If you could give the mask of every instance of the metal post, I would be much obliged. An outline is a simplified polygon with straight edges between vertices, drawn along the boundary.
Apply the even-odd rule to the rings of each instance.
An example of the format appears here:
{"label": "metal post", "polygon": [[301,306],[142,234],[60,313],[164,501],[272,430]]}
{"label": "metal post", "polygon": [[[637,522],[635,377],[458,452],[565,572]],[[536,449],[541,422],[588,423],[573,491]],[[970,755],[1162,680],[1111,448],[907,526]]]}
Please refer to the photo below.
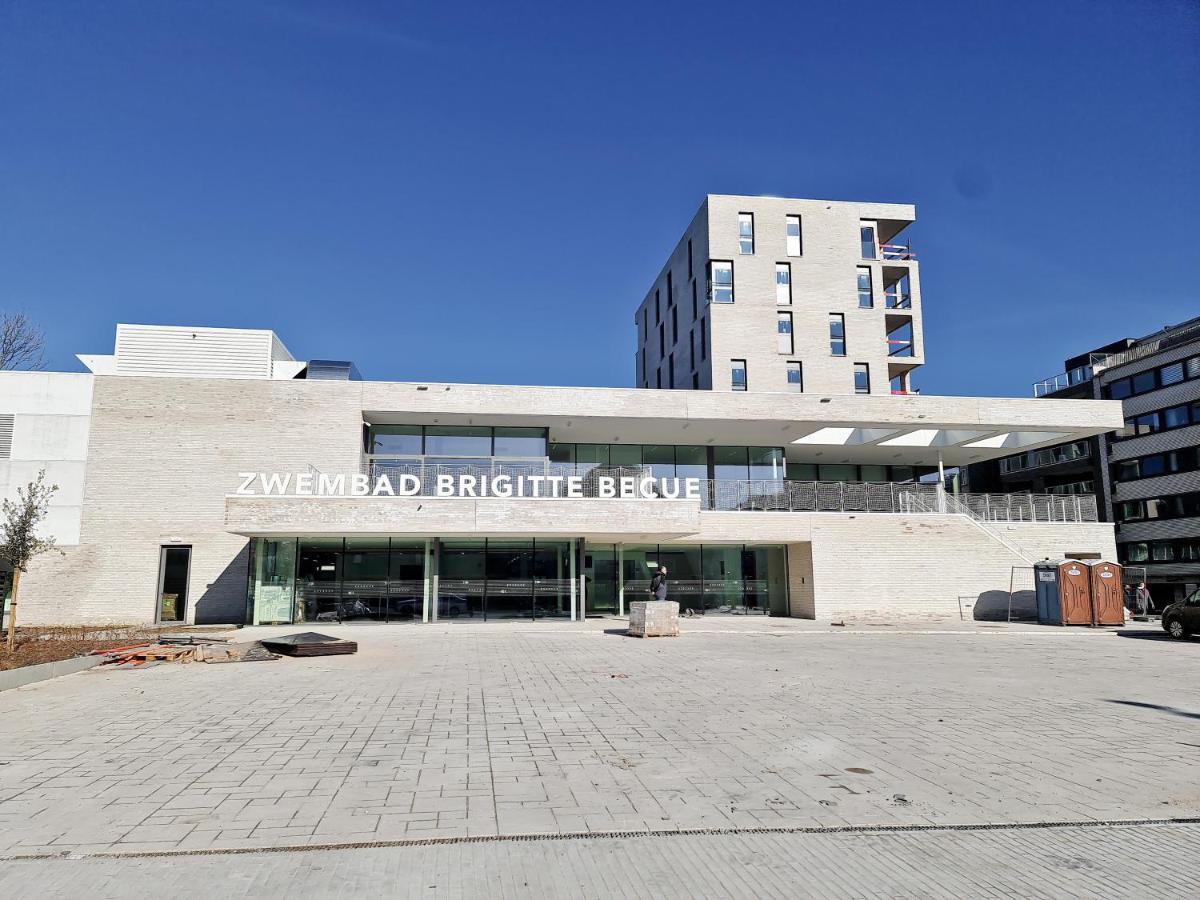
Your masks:
{"label": "metal post", "polygon": [[623,545],[617,544],[617,574],[618,596],[618,612],[619,616],[625,616],[625,594],[623,574]]}
{"label": "metal post", "polygon": [[436,538],[429,540],[428,549],[426,576],[427,594],[423,614],[425,622],[436,622],[438,617],[439,576],[440,556],[440,541]]}
{"label": "metal post", "polygon": [[945,484],[944,480],[945,476],[942,453],[939,451],[937,456],[938,472],[937,497],[938,499],[938,509],[940,513],[946,513]]}

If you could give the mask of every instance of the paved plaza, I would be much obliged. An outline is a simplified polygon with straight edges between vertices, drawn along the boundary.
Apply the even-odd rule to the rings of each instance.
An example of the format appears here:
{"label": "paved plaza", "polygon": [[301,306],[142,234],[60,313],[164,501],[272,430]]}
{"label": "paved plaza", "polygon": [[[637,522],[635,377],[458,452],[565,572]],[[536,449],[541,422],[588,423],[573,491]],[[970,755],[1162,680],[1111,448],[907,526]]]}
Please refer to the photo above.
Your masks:
{"label": "paved plaza", "polygon": [[[680,896],[778,895],[925,896],[966,883],[1006,885],[1021,873],[1047,895],[1132,896],[1158,872],[1158,896],[1172,895],[1200,875],[1200,826],[1168,821],[1200,818],[1200,642],[1170,643],[1153,626],[1114,631],[925,623],[837,628],[792,619],[685,619],[682,637],[641,641],[621,635],[621,622],[346,626],[325,629],[361,642],[357,656],[223,665],[161,665],[145,670],[91,671],[0,694],[0,895],[59,884],[65,897],[81,873],[92,888],[138,872],[165,878],[240,873],[231,894],[268,896],[266,872],[322,896],[322,877],[408,878],[391,892],[470,897],[489,884],[498,897],[542,892],[641,860]],[[760,883],[715,879],[724,859],[732,868],[761,862]],[[580,896],[632,896],[637,885],[613,875]],[[502,888],[484,880],[490,867],[516,880]],[[156,857],[151,855],[285,849],[292,851]],[[303,629],[243,629],[238,639]],[[709,871],[706,890],[688,882]]]}

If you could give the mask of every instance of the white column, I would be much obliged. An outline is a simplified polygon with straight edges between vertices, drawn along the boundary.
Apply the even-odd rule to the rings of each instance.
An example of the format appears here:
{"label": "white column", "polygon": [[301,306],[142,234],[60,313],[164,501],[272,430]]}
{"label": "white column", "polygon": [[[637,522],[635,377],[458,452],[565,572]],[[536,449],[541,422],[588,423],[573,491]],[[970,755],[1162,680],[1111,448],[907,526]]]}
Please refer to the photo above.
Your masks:
{"label": "white column", "polygon": [[945,496],[945,473],[942,454],[939,450],[937,458],[938,470],[938,483],[937,488],[938,508],[940,513],[945,513],[947,508]]}

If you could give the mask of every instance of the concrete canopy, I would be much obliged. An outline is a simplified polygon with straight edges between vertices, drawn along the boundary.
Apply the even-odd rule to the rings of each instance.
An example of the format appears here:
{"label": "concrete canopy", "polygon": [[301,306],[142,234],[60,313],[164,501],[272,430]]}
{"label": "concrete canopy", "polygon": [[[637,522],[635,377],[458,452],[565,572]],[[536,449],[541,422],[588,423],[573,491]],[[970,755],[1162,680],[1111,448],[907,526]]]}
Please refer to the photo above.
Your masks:
{"label": "concrete canopy", "polygon": [[580,443],[784,446],[790,461],[935,466],[940,455],[946,466],[962,465],[1108,432],[1124,425],[1120,402],[1112,401],[919,396],[833,395],[757,392],[736,392],[416,383],[363,382],[339,386],[344,390],[360,391],[364,420],[371,424],[521,425],[549,427],[551,441]]}

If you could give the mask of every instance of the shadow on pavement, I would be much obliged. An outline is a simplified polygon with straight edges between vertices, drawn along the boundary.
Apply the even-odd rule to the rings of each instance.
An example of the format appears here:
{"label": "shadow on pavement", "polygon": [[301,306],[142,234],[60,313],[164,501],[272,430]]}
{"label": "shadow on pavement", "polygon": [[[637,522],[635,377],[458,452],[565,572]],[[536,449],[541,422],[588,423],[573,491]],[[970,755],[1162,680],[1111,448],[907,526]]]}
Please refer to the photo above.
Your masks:
{"label": "shadow on pavement", "polygon": [[1174,707],[1137,701],[1109,699],[1107,702],[1122,705],[1158,711],[1177,716],[1194,719],[1200,719],[1200,713],[1184,711]]}

